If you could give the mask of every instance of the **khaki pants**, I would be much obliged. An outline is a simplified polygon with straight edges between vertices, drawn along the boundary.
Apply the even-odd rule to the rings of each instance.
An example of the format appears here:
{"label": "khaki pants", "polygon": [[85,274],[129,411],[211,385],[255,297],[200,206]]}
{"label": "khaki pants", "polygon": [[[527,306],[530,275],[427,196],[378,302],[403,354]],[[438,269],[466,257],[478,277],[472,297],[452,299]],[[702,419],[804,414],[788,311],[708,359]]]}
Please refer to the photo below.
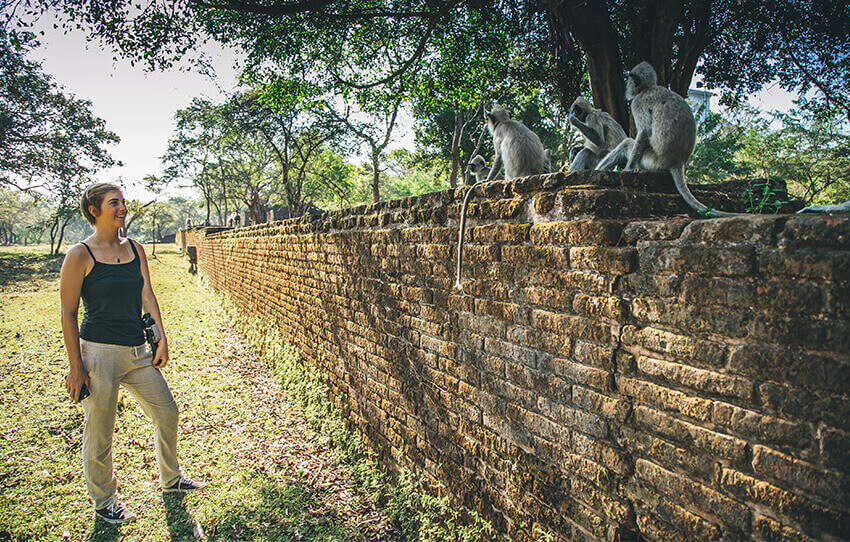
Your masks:
{"label": "khaki pants", "polygon": [[97,343],[80,340],[83,365],[90,379],[90,396],[82,401],[86,421],[83,438],[83,469],[87,487],[96,509],[106,507],[115,501],[117,481],[113,471],[112,446],[119,385],[124,386],[134,397],[145,413],[154,422],[155,451],[160,473],[160,483],[164,489],[179,480],[180,472],[176,451],[177,437],[178,407],[160,370],[151,365],[152,356],[147,345],[134,347]]}

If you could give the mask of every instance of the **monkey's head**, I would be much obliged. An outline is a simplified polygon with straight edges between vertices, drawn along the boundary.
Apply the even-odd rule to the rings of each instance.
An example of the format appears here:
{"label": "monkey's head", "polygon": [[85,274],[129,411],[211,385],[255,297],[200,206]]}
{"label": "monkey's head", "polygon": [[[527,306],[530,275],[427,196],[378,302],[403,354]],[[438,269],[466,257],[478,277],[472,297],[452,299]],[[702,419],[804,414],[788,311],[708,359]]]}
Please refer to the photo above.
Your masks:
{"label": "monkey's head", "polygon": [[487,118],[487,126],[491,133],[492,133],[499,124],[508,120],[510,120],[510,116],[506,110],[497,104],[494,104],[491,110],[486,114]]}
{"label": "monkey's head", "polygon": [[626,88],[626,98],[630,100],[645,90],[657,85],[657,75],[654,69],[648,62],[644,61],[633,68],[629,73]]}
{"label": "monkey's head", "polygon": [[580,121],[585,122],[588,114],[592,109],[591,104],[585,99],[579,96],[573,103],[570,109],[570,113],[580,120]]}
{"label": "monkey's head", "polygon": [[486,163],[481,155],[477,155],[472,158],[468,164],[468,170],[472,175],[476,174],[482,170],[486,167]]}

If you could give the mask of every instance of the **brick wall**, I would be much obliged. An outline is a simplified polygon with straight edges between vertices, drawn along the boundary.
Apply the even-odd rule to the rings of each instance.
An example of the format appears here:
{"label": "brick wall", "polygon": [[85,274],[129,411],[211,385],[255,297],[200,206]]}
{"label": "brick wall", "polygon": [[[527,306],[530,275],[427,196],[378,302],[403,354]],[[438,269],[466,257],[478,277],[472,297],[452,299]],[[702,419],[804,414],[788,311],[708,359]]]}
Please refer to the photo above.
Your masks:
{"label": "brick wall", "polygon": [[457,227],[462,189],[350,209],[329,214],[209,234],[194,229],[187,242],[199,245],[200,268],[215,288],[250,313],[272,323],[326,374],[333,400],[388,465],[411,467],[444,484],[459,502],[478,511],[516,540],[536,540],[545,532],[565,540],[838,540],[850,537],[850,218],[778,215],[709,220],[669,217],[685,211],[668,175],[587,172],[568,176],[556,174],[482,186],[471,207],[463,293],[453,289]]}

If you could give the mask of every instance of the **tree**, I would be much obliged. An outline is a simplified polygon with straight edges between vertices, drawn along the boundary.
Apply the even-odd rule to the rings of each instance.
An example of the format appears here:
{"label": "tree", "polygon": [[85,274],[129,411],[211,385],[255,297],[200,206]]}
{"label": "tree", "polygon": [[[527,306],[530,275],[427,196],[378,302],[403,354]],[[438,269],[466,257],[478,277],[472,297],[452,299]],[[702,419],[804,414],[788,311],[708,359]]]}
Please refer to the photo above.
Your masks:
{"label": "tree", "polygon": [[[25,53],[36,44],[31,33],[9,33],[0,25],[0,185],[11,186],[24,190],[67,183],[71,177],[90,175],[99,169],[117,164],[103,145],[120,142],[119,137],[105,128],[105,121],[91,114],[91,102],[65,95],[49,75],[45,74],[38,63],[26,60]],[[58,187],[54,190],[58,192],[68,187]]]}
{"label": "tree", "polygon": [[[245,48],[250,65],[260,66],[272,61],[283,71],[309,69],[314,76],[356,88],[380,85],[411,73],[451,63],[448,49],[435,43],[443,36],[467,32],[488,37],[491,29],[508,34],[519,49],[546,41],[552,82],[563,106],[582,91],[583,60],[595,106],[608,112],[625,127],[629,124],[624,94],[623,70],[647,59],[658,71],[659,81],[684,96],[695,71],[704,74],[708,83],[726,89],[728,101],[778,78],[787,88],[820,90],[823,100],[846,111],[850,85],[850,59],[845,53],[850,47],[850,13],[840,2],[791,0],[610,0],[590,3],[583,0],[526,0],[509,3],[451,0],[418,0],[406,2],[374,2],[330,0],[315,2],[204,1],[148,3],[138,8],[119,2],[105,3],[67,0],[57,3],[73,23],[87,24],[93,35],[104,39],[122,52],[160,67],[180,57],[208,36]],[[56,7],[57,2],[42,0],[19,0],[33,12]]]}
{"label": "tree", "polygon": [[773,129],[770,122],[749,112],[741,121],[747,126],[742,140],[743,145],[737,156],[738,160],[752,168],[756,175],[763,177],[778,177],[786,181],[789,192],[801,198],[808,204],[826,204],[839,203],[850,200],[850,136],[845,125],[843,108],[835,106],[828,115],[817,103],[802,100],[797,102],[798,108],[786,113],[773,113],[774,120],[780,124],[779,129]]}
{"label": "tree", "polygon": [[697,124],[697,143],[687,170],[688,181],[694,183],[714,183],[727,180],[731,177],[746,176],[752,172],[752,168],[737,159],[738,154],[743,147],[744,128],[739,125],[729,122],[717,113],[709,113],[700,119]]}

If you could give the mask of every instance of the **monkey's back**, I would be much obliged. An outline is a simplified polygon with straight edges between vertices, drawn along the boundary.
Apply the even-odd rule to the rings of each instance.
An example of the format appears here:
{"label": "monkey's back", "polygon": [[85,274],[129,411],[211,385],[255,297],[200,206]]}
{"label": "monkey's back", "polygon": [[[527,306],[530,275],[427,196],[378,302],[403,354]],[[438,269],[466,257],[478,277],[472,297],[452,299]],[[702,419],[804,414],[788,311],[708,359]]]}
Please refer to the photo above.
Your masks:
{"label": "monkey's back", "polygon": [[510,179],[543,173],[544,169],[543,156],[544,149],[542,143],[536,134],[520,122],[513,120],[508,120],[499,124],[496,128],[496,138],[499,142],[505,169],[506,179]]}
{"label": "monkey's back", "polygon": [[695,148],[696,131],[695,122],[692,111],[683,98],[677,94],[663,87],[657,86],[640,93],[632,102],[632,109],[639,132],[643,123],[649,123],[651,152],[646,158],[653,161],[654,169],[668,169],[674,166],[687,164]]}

